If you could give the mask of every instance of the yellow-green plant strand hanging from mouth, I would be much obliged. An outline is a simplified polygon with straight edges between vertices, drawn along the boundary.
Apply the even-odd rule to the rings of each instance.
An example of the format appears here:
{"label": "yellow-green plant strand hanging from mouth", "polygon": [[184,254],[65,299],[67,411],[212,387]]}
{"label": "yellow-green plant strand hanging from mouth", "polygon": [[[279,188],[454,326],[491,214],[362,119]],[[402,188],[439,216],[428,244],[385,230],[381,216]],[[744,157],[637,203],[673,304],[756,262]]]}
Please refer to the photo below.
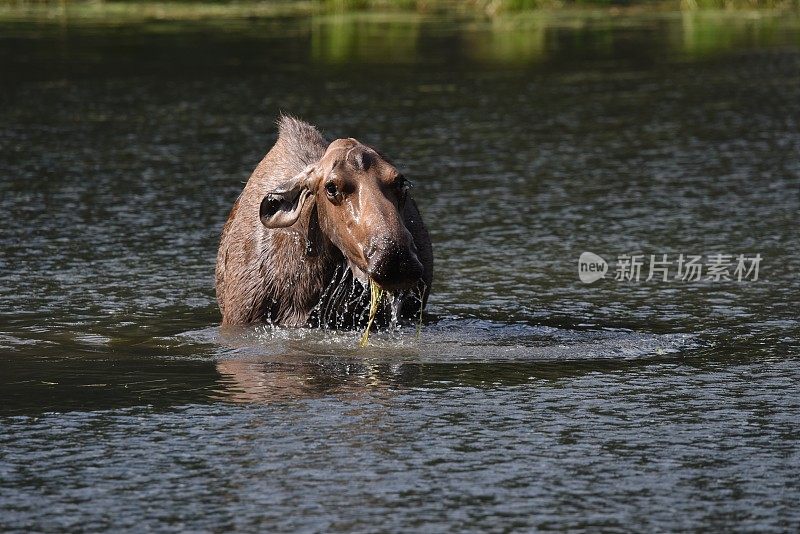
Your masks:
{"label": "yellow-green plant strand hanging from mouth", "polygon": [[420,339],[423,317],[423,309],[422,300],[420,300],[420,306],[418,319],[416,329],[416,333],[415,337],[417,341]]}
{"label": "yellow-green plant strand hanging from mouth", "polygon": [[370,278],[370,307],[368,323],[359,343],[360,347],[365,347],[368,343],[371,327],[377,314],[378,308],[383,295],[383,290],[375,281]]}

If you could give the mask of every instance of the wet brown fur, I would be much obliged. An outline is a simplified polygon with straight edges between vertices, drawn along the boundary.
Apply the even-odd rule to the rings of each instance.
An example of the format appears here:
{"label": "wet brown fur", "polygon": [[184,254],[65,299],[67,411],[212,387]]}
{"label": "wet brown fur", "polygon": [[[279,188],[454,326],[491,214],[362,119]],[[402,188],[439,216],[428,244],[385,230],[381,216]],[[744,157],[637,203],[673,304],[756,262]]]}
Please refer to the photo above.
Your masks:
{"label": "wet brown fur", "polygon": [[[331,293],[330,288],[335,275],[338,280],[347,267],[347,261],[344,255],[321,230],[317,206],[318,198],[306,203],[298,220],[291,227],[270,229],[265,227],[259,216],[260,205],[265,196],[279,185],[321,159],[329,144],[314,127],[302,121],[286,116],[279,119],[279,139],[255,169],[241,194],[234,204],[222,232],[216,267],[216,289],[223,325],[237,325],[260,322],[291,326],[307,325],[315,307]],[[402,219],[413,239],[418,258],[424,269],[421,281],[424,287],[423,306],[430,288],[433,274],[433,260],[429,236],[413,200],[409,198],[403,207]],[[421,303],[409,300],[406,312],[416,313]],[[343,283],[353,283],[351,277],[342,277]],[[337,223],[325,220],[325,227]]]}

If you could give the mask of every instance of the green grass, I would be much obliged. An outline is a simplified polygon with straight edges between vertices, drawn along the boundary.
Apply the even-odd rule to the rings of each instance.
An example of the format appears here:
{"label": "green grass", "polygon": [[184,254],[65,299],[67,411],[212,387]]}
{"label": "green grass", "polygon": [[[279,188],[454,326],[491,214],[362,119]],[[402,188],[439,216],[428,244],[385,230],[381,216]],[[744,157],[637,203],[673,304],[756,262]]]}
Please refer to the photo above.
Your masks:
{"label": "green grass", "polygon": [[76,20],[113,20],[126,21],[142,19],[159,20],[191,20],[219,18],[270,17],[311,14],[318,7],[316,2],[309,0],[301,0],[283,3],[269,2],[243,2],[217,3],[201,1],[193,2],[177,2],[73,1],[50,2],[24,1],[0,1],[0,18],[28,18],[32,17],[51,18],[67,17]]}
{"label": "green grass", "polygon": [[796,0],[680,0],[680,8],[684,10],[707,9],[735,9],[739,10],[756,9],[767,9],[771,10],[780,9],[791,9],[795,10],[800,8],[800,1]]}
{"label": "green grass", "polygon": [[76,20],[200,20],[198,19],[297,16],[331,13],[360,12],[446,13],[467,16],[494,16],[510,13],[545,11],[580,8],[597,8],[618,11],[645,11],[722,9],[729,10],[800,10],[800,0],[237,0],[230,1],[184,0],[172,1],[126,0],[0,0],[0,18],[68,18]]}

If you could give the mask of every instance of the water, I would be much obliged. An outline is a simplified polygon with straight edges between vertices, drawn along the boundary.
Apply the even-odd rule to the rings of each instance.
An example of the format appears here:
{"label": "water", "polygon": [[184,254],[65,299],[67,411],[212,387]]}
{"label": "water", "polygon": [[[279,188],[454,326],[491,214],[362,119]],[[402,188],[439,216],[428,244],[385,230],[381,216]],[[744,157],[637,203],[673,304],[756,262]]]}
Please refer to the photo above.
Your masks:
{"label": "water", "polygon": [[[393,16],[198,22],[131,21],[115,24],[9,21],[0,23],[0,212],[0,527],[4,530],[449,530],[792,530],[800,521],[800,390],[798,211],[800,204],[800,25],[795,17],[740,14],[620,16],[571,14],[511,17],[492,22]],[[369,348],[358,349],[359,333],[253,328],[221,333],[213,289],[213,266],[220,226],[253,167],[275,138],[274,120],[280,109],[301,116],[333,136],[353,136],[382,148],[415,184],[414,194],[434,240],[435,278],[427,320],[418,340],[413,327],[371,335]],[[614,281],[616,257],[623,254],[716,255],[762,254],[758,281]],[[578,280],[577,257],[588,250],[612,262],[609,278],[588,286]]]}

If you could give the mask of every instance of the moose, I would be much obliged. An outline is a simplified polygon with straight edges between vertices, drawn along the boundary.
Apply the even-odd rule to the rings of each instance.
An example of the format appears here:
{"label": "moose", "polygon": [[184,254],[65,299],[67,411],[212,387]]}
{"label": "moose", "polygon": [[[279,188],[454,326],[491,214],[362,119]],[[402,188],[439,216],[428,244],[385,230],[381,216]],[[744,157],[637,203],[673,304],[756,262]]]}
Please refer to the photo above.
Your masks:
{"label": "moose", "polygon": [[327,142],[314,126],[293,117],[281,116],[278,122],[278,140],[255,169],[232,208],[222,231],[216,266],[216,294],[224,326],[263,323],[285,326],[352,327],[363,325],[370,305],[370,281],[393,296],[381,303],[380,317],[411,317],[423,313],[433,280],[433,253],[429,235],[410,192],[411,184],[381,152],[350,137]]}

